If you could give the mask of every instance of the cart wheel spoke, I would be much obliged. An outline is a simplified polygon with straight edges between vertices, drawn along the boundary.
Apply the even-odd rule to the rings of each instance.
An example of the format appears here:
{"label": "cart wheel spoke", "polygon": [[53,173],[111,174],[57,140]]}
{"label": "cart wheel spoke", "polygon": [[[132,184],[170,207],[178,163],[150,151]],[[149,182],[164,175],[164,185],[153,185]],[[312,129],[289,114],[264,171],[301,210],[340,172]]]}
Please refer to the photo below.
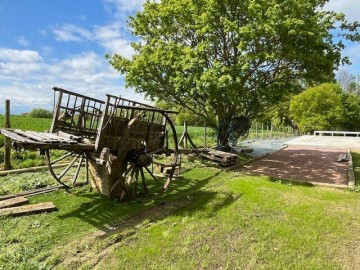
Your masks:
{"label": "cart wheel spoke", "polygon": [[78,159],[79,158],[78,154],[77,157],[76,155],[74,159],[73,157],[73,159],[69,164],[63,171],[59,176],[60,181],[62,177],[66,175],[66,174]]}
{"label": "cart wheel spoke", "polygon": [[153,174],[148,167],[144,167],[154,180],[156,183],[158,180]]}
{"label": "cart wheel spoke", "polygon": [[72,182],[72,186],[78,185],[77,180],[78,180],[81,168],[85,160],[86,174],[86,183],[90,182],[89,181],[88,160],[88,155],[85,153],[77,153],[70,162],[61,173],[57,173],[53,170],[62,164],[57,165],[56,163],[69,157],[75,153],[70,152],[65,154],[59,158],[53,161],[51,159],[51,155],[50,150],[45,150],[45,157],[47,166],[50,173],[55,180],[63,186],[67,188],[70,188],[69,184],[65,183],[66,182],[62,180],[66,175],[70,174],[70,170],[75,164],[77,160],[79,162],[78,163],[75,170],[75,174],[73,175]]}
{"label": "cart wheel spoke", "polygon": [[134,198],[136,196],[137,188],[139,173],[139,168],[136,168],[136,170],[134,180],[133,194]]}
{"label": "cart wheel spoke", "polygon": [[77,168],[75,174],[73,178],[73,186],[77,185],[76,184],[76,181],[78,177],[83,161],[84,157],[83,154],[81,157],[80,155],[80,160],[79,160]]}
{"label": "cart wheel spoke", "polygon": [[86,175],[86,184],[89,184],[89,158],[87,154],[85,154],[85,159]]}
{"label": "cart wheel spoke", "polygon": [[148,194],[147,186],[146,183],[143,169],[141,166],[140,171],[142,181],[143,189],[145,194]]}

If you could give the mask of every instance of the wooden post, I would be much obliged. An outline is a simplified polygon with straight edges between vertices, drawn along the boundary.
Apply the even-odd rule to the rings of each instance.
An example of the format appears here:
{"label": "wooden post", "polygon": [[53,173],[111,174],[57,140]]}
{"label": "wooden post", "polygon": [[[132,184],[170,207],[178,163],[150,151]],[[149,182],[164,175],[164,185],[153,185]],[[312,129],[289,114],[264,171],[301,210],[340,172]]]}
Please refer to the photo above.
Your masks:
{"label": "wooden post", "polygon": [[[4,159],[5,163],[4,169],[6,170],[10,170],[11,168],[10,153],[11,155],[11,142],[10,138],[5,137],[5,155]],[[6,100],[5,105],[5,128],[9,128],[11,127],[10,120],[10,100]]]}
{"label": "wooden post", "polygon": [[[189,134],[188,133],[187,121],[184,121],[184,130],[185,134]],[[185,149],[188,149],[188,139],[186,135],[184,139],[185,139],[184,143],[185,141]]]}
{"label": "wooden post", "polygon": [[207,148],[207,136],[206,123],[204,123],[204,148]]}

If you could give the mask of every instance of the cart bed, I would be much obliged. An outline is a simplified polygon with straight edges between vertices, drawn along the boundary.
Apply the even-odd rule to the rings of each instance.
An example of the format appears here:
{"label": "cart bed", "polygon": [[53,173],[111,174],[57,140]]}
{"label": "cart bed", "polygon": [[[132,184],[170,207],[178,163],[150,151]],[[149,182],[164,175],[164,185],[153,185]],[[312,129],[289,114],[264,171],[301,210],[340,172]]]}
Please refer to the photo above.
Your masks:
{"label": "cart bed", "polygon": [[80,137],[69,134],[63,132],[53,133],[44,132],[26,131],[21,130],[17,129],[0,129],[0,133],[5,136],[13,140],[13,145],[15,148],[34,149],[44,150],[49,149],[61,149],[71,151],[71,150],[84,151],[94,151],[94,144],[90,143],[84,143]]}

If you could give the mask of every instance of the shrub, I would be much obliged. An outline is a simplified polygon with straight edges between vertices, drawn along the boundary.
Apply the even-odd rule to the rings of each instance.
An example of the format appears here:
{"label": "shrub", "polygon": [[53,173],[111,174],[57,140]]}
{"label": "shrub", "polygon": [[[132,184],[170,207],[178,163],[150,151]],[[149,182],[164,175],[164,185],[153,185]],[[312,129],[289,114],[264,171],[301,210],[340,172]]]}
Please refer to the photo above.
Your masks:
{"label": "shrub", "polygon": [[38,109],[34,109],[28,114],[30,117],[39,118],[52,118],[53,116],[52,112],[44,109],[42,109],[36,108]]}
{"label": "shrub", "polygon": [[343,104],[343,94],[338,84],[331,84],[324,84],[314,87],[312,87],[293,97],[290,102],[290,114],[292,118],[298,125],[300,130],[305,133],[312,132],[315,130],[337,130],[341,129],[345,121],[345,112]]}

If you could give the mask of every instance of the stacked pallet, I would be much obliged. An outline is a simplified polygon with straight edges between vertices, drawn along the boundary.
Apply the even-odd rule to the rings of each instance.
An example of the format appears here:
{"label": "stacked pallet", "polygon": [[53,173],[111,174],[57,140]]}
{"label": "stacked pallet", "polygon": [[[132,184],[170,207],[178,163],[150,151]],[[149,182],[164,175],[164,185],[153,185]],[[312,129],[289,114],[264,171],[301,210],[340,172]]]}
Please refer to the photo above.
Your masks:
{"label": "stacked pallet", "polygon": [[220,165],[226,167],[234,165],[236,163],[238,156],[237,154],[230,153],[212,149],[210,150],[209,150],[200,154],[200,156],[218,163]]}

